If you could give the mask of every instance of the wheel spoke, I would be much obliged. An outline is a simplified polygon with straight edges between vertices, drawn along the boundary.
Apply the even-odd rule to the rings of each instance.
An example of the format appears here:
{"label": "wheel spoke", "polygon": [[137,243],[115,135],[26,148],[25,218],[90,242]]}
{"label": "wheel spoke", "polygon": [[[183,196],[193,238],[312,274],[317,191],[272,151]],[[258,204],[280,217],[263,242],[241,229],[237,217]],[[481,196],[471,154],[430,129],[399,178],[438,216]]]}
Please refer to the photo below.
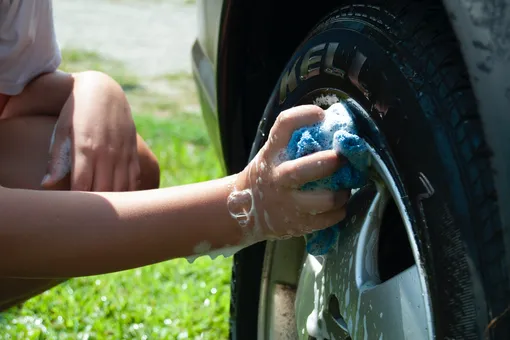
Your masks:
{"label": "wheel spoke", "polygon": [[368,286],[361,287],[358,293],[357,309],[350,309],[349,314],[355,314],[356,323],[350,331],[354,338],[362,337],[373,339],[383,338],[388,339],[413,339],[418,340],[427,339],[426,311],[423,307],[423,297],[417,267],[413,266],[398,275],[383,283],[372,287]]}
{"label": "wheel spoke", "polygon": [[321,258],[314,257],[309,255],[303,268],[297,292],[296,309],[296,318],[300,339],[309,339],[309,336],[318,339],[335,339],[345,340],[353,338],[388,339],[427,339],[427,318],[419,275],[418,269],[415,265],[383,283],[379,278],[377,258],[378,254],[379,232],[384,210],[391,196],[384,186],[374,185],[362,189],[355,194],[349,203],[348,211],[355,212],[348,215],[341,228],[340,240],[337,247],[326,256]]}

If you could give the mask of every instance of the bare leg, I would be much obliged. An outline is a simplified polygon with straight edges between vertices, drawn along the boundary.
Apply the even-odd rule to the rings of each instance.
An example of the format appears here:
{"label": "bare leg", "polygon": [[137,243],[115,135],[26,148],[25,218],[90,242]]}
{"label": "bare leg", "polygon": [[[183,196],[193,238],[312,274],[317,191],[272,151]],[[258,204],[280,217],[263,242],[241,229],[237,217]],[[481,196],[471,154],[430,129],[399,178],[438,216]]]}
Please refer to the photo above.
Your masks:
{"label": "bare leg", "polygon": [[[24,189],[41,189],[40,183],[45,173],[48,160],[48,152],[51,135],[56,121],[55,117],[23,117],[0,121],[0,186]],[[4,278],[0,277],[0,311],[4,310],[22,302],[58,284],[62,280],[22,279]],[[157,188],[159,184],[159,166],[156,159],[143,140],[139,136],[138,141],[138,150],[140,161],[141,172],[139,190]],[[66,178],[52,190],[69,190],[69,178]]]}

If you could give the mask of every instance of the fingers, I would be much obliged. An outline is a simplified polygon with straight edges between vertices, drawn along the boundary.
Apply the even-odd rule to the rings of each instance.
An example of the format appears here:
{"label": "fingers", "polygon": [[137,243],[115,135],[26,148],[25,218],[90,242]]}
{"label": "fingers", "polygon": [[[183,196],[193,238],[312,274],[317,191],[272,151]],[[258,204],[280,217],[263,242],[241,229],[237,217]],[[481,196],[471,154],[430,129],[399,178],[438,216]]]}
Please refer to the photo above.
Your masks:
{"label": "fingers", "polygon": [[129,176],[128,172],[129,170],[124,163],[121,165],[117,165],[114,170],[113,173],[113,177],[112,190],[116,192],[120,192],[129,190]]}
{"label": "fingers", "polygon": [[70,131],[67,125],[61,122],[57,122],[51,138],[50,147],[50,157],[48,165],[47,173],[42,180],[41,185],[42,187],[49,188],[53,186],[65,177],[71,171],[71,140],[69,136]]}
{"label": "fingers", "polygon": [[341,208],[322,214],[312,217],[312,222],[309,224],[307,232],[312,232],[330,227],[342,221],[346,216],[346,210],[345,206],[341,207]]}
{"label": "fingers", "polygon": [[304,191],[295,190],[290,193],[297,210],[303,213],[308,213],[312,215],[317,215],[334,210],[336,210],[344,206],[348,200],[350,195],[350,192],[346,190],[335,192],[328,190]]}
{"label": "fingers", "polygon": [[141,174],[140,165],[137,152],[135,153],[133,158],[129,167],[129,184],[128,188],[131,192],[132,191],[138,190],[139,187],[140,175]]}
{"label": "fingers", "polygon": [[325,150],[297,159],[285,162],[278,166],[276,172],[278,175],[277,180],[280,185],[296,188],[310,182],[325,178],[331,175],[346,162],[345,158],[336,154],[335,150]]}
{"label": "fingers", "polygon": [[[114,168],[114,164],[111,159],[107,157],[104,157],[96,162],[95,171],[93,177],[93,181],[92,190],[96,192],[105,192],[112,191],[114,187],[113,182],[114,171],[117,171]],[[128,176],[124,176],[124,181],[127,182],[126,177]]]}
{"label": "fingers", "polygon": [[324,112],[320,107],[313,105],[303,105],[301,106],[297,106],[281,112],[270,132],[269,139],[272,143],[271,147],[275,152],[279,152],[282,149],[286,148],[289,141],[294,131],[302,127],[315,124],[324,118]]}
{"label": "fingers", "polygon": [[71,190],[76,191],[90,191],[92,187],[93,181],[93,167],[92,169],[93,160],[88,160],[85,154],[80,150],[75,150],[74,154],[73,165],[71,176]]}
{"label": "fingers", "polygon": [[[75,154],[74,164],[71,179],[71,190],[103,192],[122,191],[134,190],[137,188],[140,171],[140,167],[138,161],[138,154],[123,153],[119,151],[111,152],[106,151],[100,152],[93,156],[91,155],[92,151],[87,151],[87,148],[80,150],[79,147]],[[124,155],[116,157],[114,155]]]}
{"label": "fingers", "polygon": [[92,181],[91,190],[97,192],[114,192],[131,191],[136,190],[140,171],[139,165],[137,159],[129,161],[124,160],[120,160],[114,163],[111,158],[103,157],[96,162],[95,170],[92,177],[84,174],[77,180],[80,187],[83,183],[83,188],[87,187],[86,182],[90,180]]}

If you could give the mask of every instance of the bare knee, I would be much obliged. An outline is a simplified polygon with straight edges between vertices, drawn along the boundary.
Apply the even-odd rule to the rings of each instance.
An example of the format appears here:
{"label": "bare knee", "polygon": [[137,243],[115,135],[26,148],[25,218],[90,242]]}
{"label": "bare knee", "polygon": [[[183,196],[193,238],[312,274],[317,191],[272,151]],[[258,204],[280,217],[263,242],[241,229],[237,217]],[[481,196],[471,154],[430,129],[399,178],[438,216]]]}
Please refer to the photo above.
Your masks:
{"label": "bare knee", "polygon": [[[0,167],[0,186],[13,188],[34,189],[41,189],[40,183],[46,172],[50,139],[56,121],[55,117],[23,117],[0,121],[0,160],[4,166]],[[160,169],[156,158],[142,138],[138,135],[138,150],[140,165],[140,179],[138,190],[154,189],[159,187]],[[50,189],[57,190],[70,190],[70,175]]]}

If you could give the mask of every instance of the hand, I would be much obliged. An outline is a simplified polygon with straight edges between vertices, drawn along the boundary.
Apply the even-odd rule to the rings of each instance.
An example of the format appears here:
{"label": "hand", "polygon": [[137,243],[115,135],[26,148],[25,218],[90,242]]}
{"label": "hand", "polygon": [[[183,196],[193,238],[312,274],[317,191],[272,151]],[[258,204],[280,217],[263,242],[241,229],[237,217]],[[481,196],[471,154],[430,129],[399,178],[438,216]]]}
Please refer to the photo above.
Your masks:
{"label": "hand", "polygon": [[50,187],[61,180],[70,172],[71,176],[71,190],[86,191],[117,191],[136,190],[140,169],[137,150],[137,143],[136,130],[131,114],[129,105],[121,88],[113,79],[102,73],[89,71],[74,75],[74,85],[73,90],[63,107],[56,125],[50,148],[50,161],[48,167],[48,172],[41,183],[42,187]]}
{"label": "hand", "polygon": [[285,151],[293,132],[301,127],[311,125],[324,118],[324,111],[317,106],[307,105],[292,108],[281,113],[270,132],[268,141],[246,168],[237,177],[234,189],[229,198],[228,207],[231,214],[245,231],[249,242],[255,242],[265,239],[285,238],[293,236],[299,236],[332,226],[343,219],[346,213],[344,206],[350,195],[349,191],[334,192],[327,190],[304,191],[298,190],[302,185],[328,176],[334,173],[345,161],[332,150],[318,152],[295,160],[286,160]]}

